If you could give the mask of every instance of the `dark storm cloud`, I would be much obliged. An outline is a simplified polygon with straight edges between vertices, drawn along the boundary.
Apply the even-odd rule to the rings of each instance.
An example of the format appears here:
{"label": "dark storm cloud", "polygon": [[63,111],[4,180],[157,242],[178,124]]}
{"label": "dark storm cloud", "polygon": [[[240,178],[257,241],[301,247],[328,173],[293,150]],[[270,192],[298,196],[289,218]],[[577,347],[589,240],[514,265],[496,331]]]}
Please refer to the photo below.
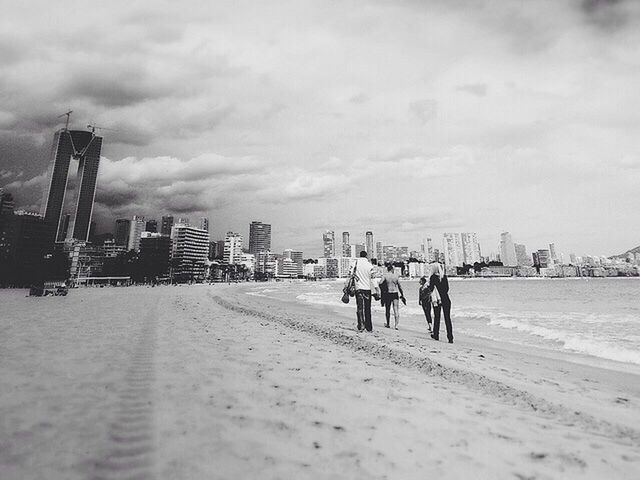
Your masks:
{"label": "dark storm cloud", "polygon": [[[589,22],[607,31],[614,31],[626,25],[631,22],[634,15],[633,7],[633,3],[638,4],[635,0],[630,1],[620,0],[582,0],[581,5],[582,10]],[[635,8],[636,21],[637,19],[638,10]]]}
{"label": "dark storm cloud", "polygon": [[86,98],[96,105],[104,107],[114,107],[131,106],[145,101],[159,98],[167,95],[172,91],[169,87],[153,81],[150,77],[142,68],[129,65],[111,65],[107,71],[97,68],[75,73],[70,77],[68,82],[63,89],[63,94],[72,97]]}

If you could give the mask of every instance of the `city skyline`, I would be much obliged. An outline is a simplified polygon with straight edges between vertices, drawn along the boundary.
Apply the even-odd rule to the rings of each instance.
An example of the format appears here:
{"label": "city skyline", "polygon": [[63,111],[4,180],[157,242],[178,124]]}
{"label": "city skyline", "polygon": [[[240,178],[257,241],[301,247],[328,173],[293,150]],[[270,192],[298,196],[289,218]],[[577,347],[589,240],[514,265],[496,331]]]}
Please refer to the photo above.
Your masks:
{"label": "city skyline", "polygon": [[155,4],[140,2],[126,10],[103,4],[64,13],[49,2],[7,5],[0,20],[5,35],[0,41],[2,101],[0,112],[0,186],[13,194],[17,209],[40,211],[52,134],[65,124],[58,116],[71,109],[70,129],[81,129],[92,123],[104,139],[94,214],[99,233],[112,230],[115,219],[166,214],[212,219],[212,237],[221,238],[227,230],[240,231],[251,218],[266,218],[279,229],[272,249],[279,251],[290,246],[318,255],[316,232],[331,226],[337,232],[370,230],[396,244],[419,245],[423,235],[439,236],[447,232],[478,232],[478,242],[493,249],[495,232],[512,231],[522,245],[543,247],[553,240],[563,251],[615,255],[639,244],[640,229],[634,214],[640,200],[639,96],[637,92],[640,30],[640,7],[635,1],[497,3],[493,2],[358,2],[350,7],[319,2],[281,2],[276,5],[165,5],[161,16]]}

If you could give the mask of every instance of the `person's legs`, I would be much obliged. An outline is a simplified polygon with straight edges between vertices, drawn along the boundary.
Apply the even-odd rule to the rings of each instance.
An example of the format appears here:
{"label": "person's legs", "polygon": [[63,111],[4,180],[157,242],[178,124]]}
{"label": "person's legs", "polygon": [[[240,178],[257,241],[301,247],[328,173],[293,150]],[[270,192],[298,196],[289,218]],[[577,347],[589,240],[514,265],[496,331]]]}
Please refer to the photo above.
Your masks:
{"label": "person's legs", "polygon": [[370,332],[372,331],[371,310],[371,291],[367,291],[363,291],[364,297],[364,325],[366,330]]}
{"label": "person's legs", "polygon": [[431,304],[432,303],[423,301],[422,306],[423,310],[425,314],[426,320],[428,324],[429,331],[432,331],[432,327],[431,308]]}
{"label": "person's legs", "polygon": [[391,303],[391,299],[387,298],[385,298],[384,304],[385,310],[385,314],[386,322],[385,326],[388,328],[390,325],[390,315]]}
{"label": "person's legs", "polygon": [[453,337],[452,324],[450,315],[451,307],[451,300],[443,301],[442,309],[447,332],[447,336],[449,343],[453,343]]}
{"label": "person's legs", "polygon": [[395,327],[397,330],[399,323],[400,316],[399,313],[399,300],[400,299],[396,298],[393,301],[393,307],[395,323]]}
{"label": "person's legs", "polygon": [[433,332],[431,336],[436,340],[440,339],[439,338],[440,317],[441,311],[441,307],[439,304],[438,306],[434,305],[433,307],[434,313],[434,319]]}
{"label": "person's legs", "polygon": [[357,308],[356,310],[357,320],[357,327],[359,331],[362,331],[364,327],[364,302],[363,291],[357,290],[355,295]]}

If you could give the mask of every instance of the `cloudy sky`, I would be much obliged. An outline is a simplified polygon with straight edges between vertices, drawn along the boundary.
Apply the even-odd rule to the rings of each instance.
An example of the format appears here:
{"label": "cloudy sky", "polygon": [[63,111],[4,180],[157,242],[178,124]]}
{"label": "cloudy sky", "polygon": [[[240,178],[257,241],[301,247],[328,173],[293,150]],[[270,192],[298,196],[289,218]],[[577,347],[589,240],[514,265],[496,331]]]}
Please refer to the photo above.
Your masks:
{"label": "cloudy sky", "polygon": [[422,238],[450,231],[478,231],[483,252],[497,251],[500,232],[507,230],[530,250],[555,242],[559,251],[611,255],[640,244],[640,2],[592,0],[506,1],[455,0],[411,1],[215,1],[9,2],[0,16],[0,186],[14,193],[20,207],[39,210],[53,132],[64,124],[58,115],[72,108],[72,127],[83,128],[91,122],[105,127],[95,215],[100,232],[110,231],[115,218],[137,214],[158,218],[163,214],[210,217],[216,239],[230,229],[247,235],[250,220],[272,223],[274,249],[301,248],[307,256],[320,254],[322,230],[350,231],[354,240],[373,230],[377,241],[417,248]]}

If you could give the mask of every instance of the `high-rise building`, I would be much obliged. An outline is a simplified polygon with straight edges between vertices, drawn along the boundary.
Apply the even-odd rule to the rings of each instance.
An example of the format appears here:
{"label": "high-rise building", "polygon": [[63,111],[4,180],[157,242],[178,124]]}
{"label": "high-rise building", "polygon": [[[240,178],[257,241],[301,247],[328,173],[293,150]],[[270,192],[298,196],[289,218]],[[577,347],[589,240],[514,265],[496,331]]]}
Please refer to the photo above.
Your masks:
{"label": "high-rise building", "polygon": [[257,257],[257,254],[263,251],[271,251],[271,225],[257,221],[252,221],[249,227],[249,252]]}
{"label": "high-rise building", "polygon": [[382,264],[383,260],[383,246],[382,242],[376,242],[376,259],[378,260],[379,264]]}
{"label": "high-rise building", "polygon": [[207,231],[209,231],[209,219],[206,217],[201,217],[200,220],[200,229]]}
{"label": "high-rise building", "polygon": [[20,211],[0,214],[0,286],[13,285],[25,286],[43,280],[48,280],[43,278],[43,258],[49,243],[48,226],[40,215]]}
{"label": "high-rise building", "polygon": [[462,266],[464,261],[464,255],[460,233],[443,233],[443,250],[446,264],[452,266]]}
{"label": "high-rise building", "polygon": [[367,231],[365,237],[365,247],[369,258],[373,258],[374,256],[374,241],[373,232],[369,231]]}
{"label": "high-rise building", "polygon": [[144,230],[146,224],[145,223],[144,216],[138,216],[134,215],[131,222],[129,236],[127,246],[128,250],[133,250],[138,251],[139,249],[141,235]]}
{"label": "high-rise building", "polygon": [[227,232],[225,239],[224,248],[223,259],[224,263],[233,264],[240,263],[242,255],[242,251],[243,239],[242,235],[232,232]]}
{"label": "high-rise building", "polygon": [[327,230],[323,235],[323,254],[324,258],[331,258],[335,257],[335,236],[333,231]]}
{"label": "high-rise building", "polygon": [[[48,174],[49,182],[44,195],[42,212],[46,223],[49,225],[56,241],[60,242],[73,239],[87,241],[91,222],[102,143],[102,138],[89,131],[69,130],[65,128],[55,132]],[[64,231],[62,221],[65,215],[69,215],[69,221],[66,236],[62,236]]]}
{"label": "high-rise building", "polygon": [[157,233],[157,220],[153,219],[151,219],[146,222],[145,229],[146,232],[155,233]]}
{"label": "high-rise building", "polygon": [[436,261],[435,260],[433,249],[432,238],[424,238],[421,247],[421,252],[425,261],[430,262]]}
{"label": "high-rise building", "polygon": [[151,280],[157,277],[166,276],[169,272],[170,259],[172,248],[171,239],[156,232],[143,232],[141,236],[140,243],[139,263],[143,274],[147,279]]}
{"label": "high-rise building", "polygon": [[537,253],[538,261],[540,268],[548,268],[551,264],[550,251],[545,249],[539,249]]}
{"label": "high-rise building", "polygon": [[520,266],[531,266],[531,261],[527,253],[525,245],[521,244],[514,243],[514,247],[516,255],[517,265]]}
{"label": "high-rise building", "polygon": [[201,279],[205,276],[206,264],[209,247],[209,232],[197,228],[184,225],[174,225],[172,232],[172,253],[174,269],[174,278],[179,281],[185,281]]}
{"label": "high-rise building", "polygon": [[342,257],[350,257],[350,252],[351,248],[350,243],[350,236],[349,232],[343,232],[342,235]]}
{"label": "high-rise building", "polygon": [[504,266],[518,266],[515,248],[510,232],[504,232],[501,234],[500,249],[500,257],[502,262]]}
{"label": "high-rise building", "polygon": [[190,226],[190,219],[187,217],[178,217],[177,221],[173,224],[175,225],[188,226]]}
{"label": "high-rise building", "polygon": [[173,226],[174,222],[174,217],[172,216],[163,216],[162,219],[161,224],[161,228],[160,232],[162,235],[169,236],[171,235],[171,230]]}
{"label": "high-rise building", "polygon": [[128,244],[130,232],[131,222],[129,219],[117,219],[116,222],[114,240],[117,245],[122,245],[127,246]]}
{"label": "high-rise building", "polygon": [[15,206],[15,202],[13,197],[11,193],[5,193],[1,187],[0,189],[0,214],[9,214],[13,213]]}
{"label": "high-rise building", "polygon": [[481,261],[481,255],[480,246],[478,242],[476,233],[462,233],[461,238],[463,249],[464,263],[470,265]]}
{"label": "high-rise building", "polygon": [[558,257],[556,251],[554,242],[549,244],[550,259],[552,264],[554,264],[558,263]]}
{"label": "high-rise building", "polygon": [[295,264],[296,264],[297,268],[298,275],[302,275],[303,267],[304,260],[302,251],[293,250],[291,253],[291,258]]}
{"label": "high-rise building", "polygon": [[571,253],[570,256],[570,264],[574,266],[578,265],[577,257],[576,257],[575,253]]}

